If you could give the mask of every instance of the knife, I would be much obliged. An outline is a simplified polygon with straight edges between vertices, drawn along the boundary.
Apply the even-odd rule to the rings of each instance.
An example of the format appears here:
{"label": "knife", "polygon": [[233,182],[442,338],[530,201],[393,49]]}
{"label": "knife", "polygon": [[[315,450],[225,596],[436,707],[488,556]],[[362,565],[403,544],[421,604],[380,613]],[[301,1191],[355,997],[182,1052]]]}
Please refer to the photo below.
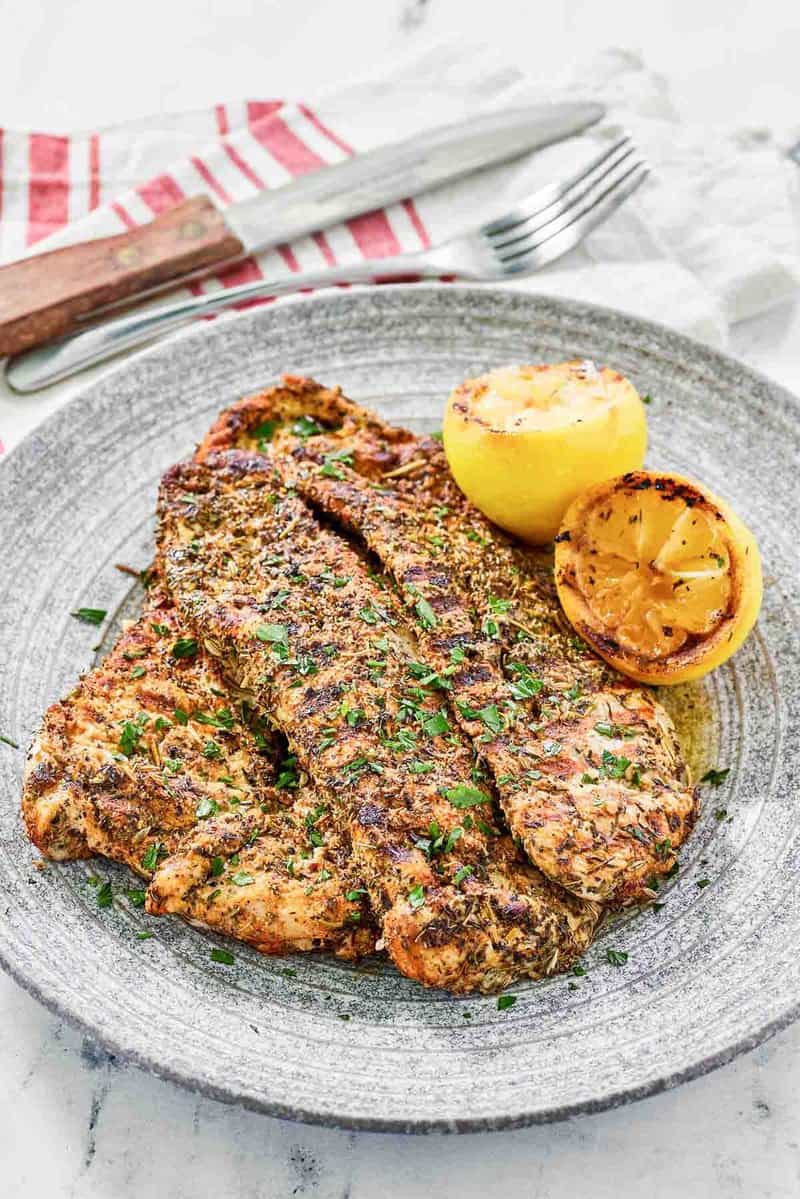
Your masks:
{"label": "knife", "polygon": [[142,226],[127,232],[35,255],[0,268],[0,356],[17,353],[71,331],[81,319],[104,308],[223,269],[246,256],[394,202],[580,132],[604,116],[603,105],[577,101],[494,111],[362,154],[220,210],[204,194],[189,198]]}

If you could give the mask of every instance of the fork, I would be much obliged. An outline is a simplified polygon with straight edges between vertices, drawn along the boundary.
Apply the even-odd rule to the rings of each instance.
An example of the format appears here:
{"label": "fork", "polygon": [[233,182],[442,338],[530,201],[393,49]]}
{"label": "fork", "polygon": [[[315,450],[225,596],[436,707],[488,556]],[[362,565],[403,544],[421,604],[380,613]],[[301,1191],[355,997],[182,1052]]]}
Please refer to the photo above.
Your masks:
{"label": "fork", "polygon": [[6,380],[14,391],[26,393],[56,382],[197,319],[249,300],[345,283],[367,283],[400,276],[435,277],[454,275],[467,280],[491,281],[533,273],[574,248],[629,197],[645,179],[650,169],[637,153],[628,135],[624,135],[581,171],[565,181],[543,187],[500,218],[424,251],[350,264],[315,272],[297,273],[285,278],[259,281],[130,313],[17,356],[6,365]]}

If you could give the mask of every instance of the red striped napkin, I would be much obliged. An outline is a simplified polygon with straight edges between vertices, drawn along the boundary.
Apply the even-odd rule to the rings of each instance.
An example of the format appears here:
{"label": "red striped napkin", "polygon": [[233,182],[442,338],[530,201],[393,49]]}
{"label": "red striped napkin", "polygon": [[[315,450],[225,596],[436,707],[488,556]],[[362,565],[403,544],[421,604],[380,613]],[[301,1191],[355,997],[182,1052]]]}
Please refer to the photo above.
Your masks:
{"label": "red striped napkin", "polygon": [[[464,56],[463,49],[445,47],[401,59],[312,103],[275,100],[239,101],[184,114],[159,114],[113,128],[69,135],[0,130],[0,263],[88,238],[113,234],[147,221],[185,197],[206,192],[222,208],[255,195],[262,189],[280,187],[303,174],[437,125],[464,119],[478,108],[499,101],[518,77],[516,70],[498,67],[489,54]],[[271,278],[423,248],[446,235],[469,214],[469,201],[453,203],[445,188],[418,201],[408,200],[269,251],[190,287],[194,293],[210,292],[267,276]],[[55,386],[20,405],[0,380],[0,453],[12,446],[80,385],[80,379]],[[485,212],[486,198],[475,188],[476,204]]]}
{"label": "red striped napkin", "polygon": [[[232,103],[193,113],[159,115],[115,128],[69,136],[0,130],[0,263],[39,250],[117,232],[146,221],[183,198],[205,191],[222,208],[317,168],[447,122],[465,119],[483,106],[583,98],[604,100],[609,116],[602,126],[535,154],[274,249],[191,288],[204,293],[255,279],[417,250],[498,214],[543,184],[567,176],[594,156],[620,123],[626,126],[653,166],[652,178],[636,196],[566,259],[514,286],[611,305],[673,325],[713,344],[724,341],[728,323],[751,316],[795,294],[800,277],[792,187],[796,168],[781,156],[776,145],[744,140],[739,130],[715,133],[679,123],[661,79],[632,54],[611,51],[585,63],[572,64],[559,79],[525,76],[487,51],[451,42],[374,69],[374,74],[311,103],[270,100]],[[81,385],[81,380],[64,382],[20,403],[0,382],[0,450],[13,444]]]}
{"label": "red striped napkin", "polygon": [[[200,150],[179,159],[165,169],[118,193],[119,131],[64,136],[40,133],[14,134],[0,132],[0,260],[13,260],[47,237],[70,226],[68,236],[52,241],[51,245],[124,230],[147,221],[190,195],[206,192],[223,208],[267,188],[279,187],[299,175],[343,160],[355,153],[355,147],[316,110],[307,105],[276,100],[217,106],[203,115],[213,139]],[[412,199],[385,210],[360,216],[337,228],[249,260],[211,280],[192,286],[196,292],[260,279],[267,272],[278,274],[336,264],[358,257],[377,258],[429,245],[428,233]],[[128,167],[138,132],[134,128],[127,151]],[[194,126],[202,125],[202,114],[192,114]]]}

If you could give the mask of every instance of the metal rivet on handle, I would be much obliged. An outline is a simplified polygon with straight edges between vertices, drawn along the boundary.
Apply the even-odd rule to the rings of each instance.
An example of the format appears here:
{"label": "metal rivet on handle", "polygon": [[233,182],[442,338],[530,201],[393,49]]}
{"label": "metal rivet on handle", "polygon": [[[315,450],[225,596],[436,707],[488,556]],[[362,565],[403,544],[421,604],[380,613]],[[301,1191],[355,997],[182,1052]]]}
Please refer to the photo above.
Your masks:
{"label": "metal rivet on handle", "polygon": [[206,226],[200,221],[196,220],[192,220],[183,223],[179,228],[179,237],[188,239],[200,237],[206,232]]}
{"label": "metal rivet on handle", "polygon": [[125,246],[116,251],[115,258],[118,264],[124,267],[136,265],[141,259],[141,252],[139,248],[135,246]]}

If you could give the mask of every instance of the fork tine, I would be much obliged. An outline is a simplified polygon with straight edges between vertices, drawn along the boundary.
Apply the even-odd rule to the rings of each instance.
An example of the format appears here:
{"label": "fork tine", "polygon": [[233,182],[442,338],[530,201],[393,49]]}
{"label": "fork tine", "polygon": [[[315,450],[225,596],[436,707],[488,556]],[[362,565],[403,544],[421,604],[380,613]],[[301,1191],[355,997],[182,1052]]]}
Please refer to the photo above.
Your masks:
{"label": "fork tine", "polygon": [[505,274],[517,274],[536,270],[553,261],[579,244],[591,231],[616,211],[629,196],[633,194],[650,173],[650,167],[644,162],[638,162],[627,171],[625,175],[613,182],[589,203],[568,214],[569,219],[557,228],[548,230],[545,235],[514,253],[500,259],[500,264]]}
{"label": "fork tine", "polygon": [[545,186],[535,193],[516,208],[500,217],[485,224],[480,228],[480,233],[491,239],[505,235],[516,227],[552,206],[574,188],[583,182],[623,148],[632,144],[629,133],[626,133],[600,155],[574,175],[566,180]]}
{"label": "fork tine", "polygon": [[550,217],[547,221],[536,225],[511,240],[498,244],[492,242],[492,248],[499,259],[503,261],[528,250],[532,245],[542,242],[570,224],[580,215],[604,197],[609,189],[624,181],[632,171],[643,163],[638,154],[633,160],[627,155],[612,171],[604,172],[595,183],[564,202],[555,215]]}
{"label": "fork tine", "polygon": [[607,155],[602,163],[597,165],[596,169],[587,172],[580,183],[570,188],[564,188],[559,200],[516,224],[502,235],[490,238],[495,250],[499,251],[530,235],[562,216],[587,196],[596,190],[604,180],[618,172],[620,168],[631,165],[630,160],[636,153],[633,143],[628,143],[613,155]]}

